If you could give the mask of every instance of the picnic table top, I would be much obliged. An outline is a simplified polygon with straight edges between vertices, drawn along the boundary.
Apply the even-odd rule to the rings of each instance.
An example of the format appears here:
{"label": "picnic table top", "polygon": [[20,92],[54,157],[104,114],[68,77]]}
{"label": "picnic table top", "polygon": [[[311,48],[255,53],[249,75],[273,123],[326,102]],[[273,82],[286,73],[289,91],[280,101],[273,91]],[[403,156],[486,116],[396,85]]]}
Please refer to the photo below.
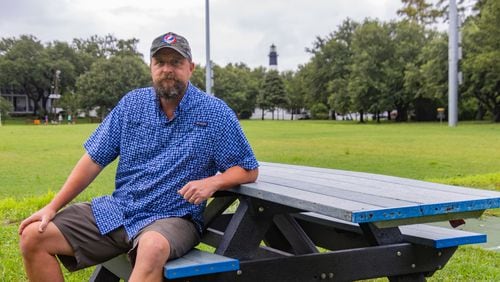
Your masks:
{"label": "picnic table top", "polygon": [[260,162],[259,178],[255,183],[245,184],[231,190],[236,193],[296,208],[304,211],[313,212],[356,223],[363,223],[372,222],[384,227],[427,222],[478,217],[487,209],[500,207],[500,196],[499,192],[440,184],[391,176],[331,169],[273,163]]}

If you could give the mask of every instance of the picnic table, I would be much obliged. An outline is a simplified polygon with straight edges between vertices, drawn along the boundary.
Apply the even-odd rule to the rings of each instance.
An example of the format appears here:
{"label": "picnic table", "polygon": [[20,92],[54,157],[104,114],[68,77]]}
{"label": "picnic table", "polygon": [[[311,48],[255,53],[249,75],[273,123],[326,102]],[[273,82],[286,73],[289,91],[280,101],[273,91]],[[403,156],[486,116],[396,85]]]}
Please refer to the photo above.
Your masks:
{"label": "picnic table", "polygon": [[[345,281],[383,277],[387,277],[392,281],[423,281],[445,265],[460,245],[486,242],[486,235],[449,228],[433,226],[426,223],[449,220],[452,224],[460,224],[463,219],[479,217],[487,209],[500,207],[500,193],[491,191],[439,184],[403,178],[366,173],[262,162],[257,182],[243,185],[216,194],[207,206],[204,216],[206,229],[201,241],[215,249],[213,253],[196,249],[181,258],[167,262],[165,269],[165,278],[170,281]],[[127,279],[130,272],[130,265],[123,255],[99,266],[90,281],[111,281],[120,277]]]}

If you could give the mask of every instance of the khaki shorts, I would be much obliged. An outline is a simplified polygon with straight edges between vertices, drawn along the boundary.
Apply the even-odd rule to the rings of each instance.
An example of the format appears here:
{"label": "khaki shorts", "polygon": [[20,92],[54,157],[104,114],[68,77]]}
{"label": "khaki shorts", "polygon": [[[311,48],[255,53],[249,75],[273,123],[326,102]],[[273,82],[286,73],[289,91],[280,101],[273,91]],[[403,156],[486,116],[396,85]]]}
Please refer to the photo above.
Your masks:
{"label": "khaki shorts", "polygon": [[57,226],[73,249],[75,257],[71,256],[58,255],[59,260],[68,270],[73,271],[102,263],[116,256],[127,252],[133,264],[135,261],[135,255],[138,242],[141,235],[147,231],[156,231],[163,235],[168,241],[170,245],[170,252],[169,259],[177,258],[183,255],[199,243],[200,237],[195,225],[189,220],[181,218],[167,218],[158,220],[147,226],[138,233],[133,240],[129,240],[124,228],[121,227],[105,235],[101,235],[98,229],[89,203],[79,203],[70,206],[59,212],[53,220],[53,223]]}

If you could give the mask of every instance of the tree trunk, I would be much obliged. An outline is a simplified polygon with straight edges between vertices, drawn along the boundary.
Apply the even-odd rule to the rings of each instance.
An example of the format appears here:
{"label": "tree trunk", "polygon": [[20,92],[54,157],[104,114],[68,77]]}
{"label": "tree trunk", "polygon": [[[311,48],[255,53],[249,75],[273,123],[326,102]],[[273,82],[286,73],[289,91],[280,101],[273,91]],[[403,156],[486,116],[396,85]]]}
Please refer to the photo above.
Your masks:
{"label": "tree trunk", "polygon": [[408,112],[407,107],[401,106],[396,106],[397,112],[396,120],[397,122],[408,121]]}
{"label": "tree trunk", "polygon": [[364,123],[364,112],[362,111],[358,112],[360,113],[360,123]]}
{"label": "tree trunk", "polygon": [[478,103],[478,106],[476,115],[475,119],[478,120],[483,120],[486,113],[486,109],[484,107],[481,103]]}
{"label": "tree trunk", "polygon": [[264,109],[261,109],[261,120],[264,120]]}
{"label": "tree trunk", "polygon": [[500,105],[496,105],[493,110],[493,117],[494,122],[500,122]]}

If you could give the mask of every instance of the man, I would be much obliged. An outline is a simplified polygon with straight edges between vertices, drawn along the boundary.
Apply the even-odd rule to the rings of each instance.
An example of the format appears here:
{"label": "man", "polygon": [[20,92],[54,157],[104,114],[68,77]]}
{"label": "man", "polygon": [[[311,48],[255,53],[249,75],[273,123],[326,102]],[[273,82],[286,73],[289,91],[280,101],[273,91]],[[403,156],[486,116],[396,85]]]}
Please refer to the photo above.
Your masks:
{"label": "man", "polygon": [[[154,39],[151,48],[151,71],[153,87],[134,90],[125,96],[84,144],[86,152],[78,162],[61,189],[49,204],[23,221],[19,228],[21,250],[28,278],[33,281],[63,281],[60,267],[56,257],[71,271],[101,263],[121,253],[128,253],[134,265],[130,281],[162,281],[162,268],[167,260],[181,256],[198,243],[202,229],[202,215],[205,202],[215,191],[257,180],[258,164],[233,112],[219,99],[209,96],[193,86],[189,81],[194,69],[189,44],[184,37],[171,32]],[[93,199],[91,203],[83,203],[71,205],[57,213],[89,185],[102,169],[119,156],[119,161],[116,176],[116,187],[112,195]]]}

